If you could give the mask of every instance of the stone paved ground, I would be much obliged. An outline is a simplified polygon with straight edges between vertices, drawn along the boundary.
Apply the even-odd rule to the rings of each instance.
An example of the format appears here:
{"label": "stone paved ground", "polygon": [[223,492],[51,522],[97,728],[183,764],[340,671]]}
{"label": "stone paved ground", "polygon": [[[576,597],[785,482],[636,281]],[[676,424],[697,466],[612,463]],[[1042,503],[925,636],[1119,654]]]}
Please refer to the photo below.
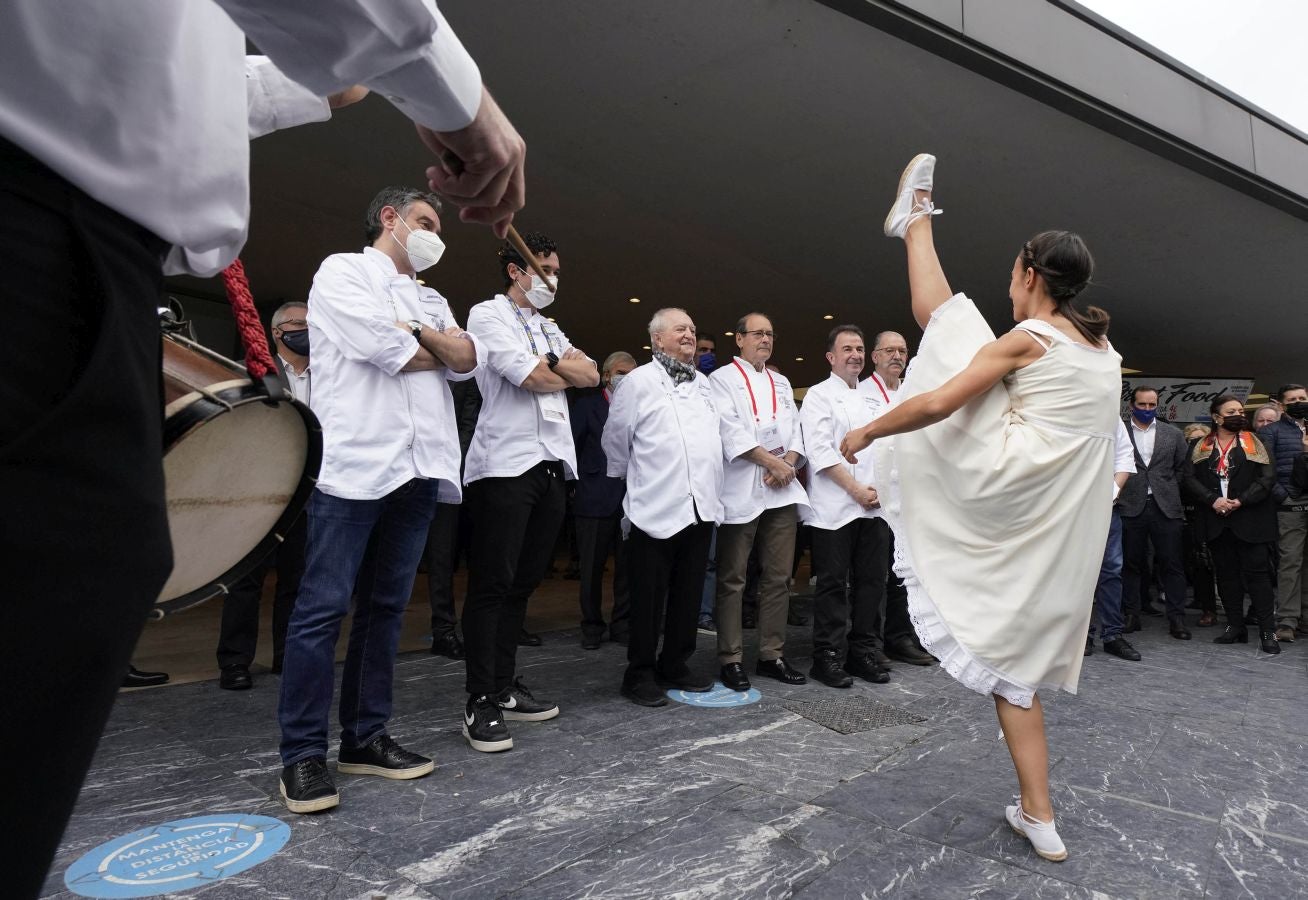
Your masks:
{"label": "stone paved ground", "polygon": [[[792,689],[761,679],[762,702],[734,709],[639,708],[617,695],[624,648],[581,651],[575,633],[559,632],[519,656],[527,683],[563,706],[563,715],[547,724],[514,724],[515,750],[488,756],[469,750],[460,735],[462,664],[414,652],[399,659],[392,734],[404,745],[436,757],[439,768],[427,778],[407,782],[340,776],[341,807],[321,816],[293,817],[277,801],[276,680],[265,675],[249,693],[222,693],[213,681],[124,695],[119,702],[46,887],[46,897],[69,897],[62,874],[75,858],[112,837],[170,820],[221,812],[273,815],[292,824],[290,843],[270,861],[186,895],[218,898],[639,897],[1226,897],[1308,898],[1308,640],[1269,658],[1250,646],[1215,646],[1212,629],[1196,630],[1196,641],[1178,643],[1153,620],[1135,642],[1145,659],[1135,665],[1098,653],[1086,660],[1079,697],[1063,695],[1047,703],[1055,803],[1070,858],[1061,865],[1042,861],[1003,822],[1002,811],[1017,789],[989,700],[963,690],[940,670],[897,665],[891,685],[860,684],[843,693],[815,684]],[[923,722],[842,735],[790,712],[783,700],[865,696],[918,714]],[[791,661],[807,669],[808,629],[791,629]],[[701,636],[696,668],[713,671],[711,638]]]}

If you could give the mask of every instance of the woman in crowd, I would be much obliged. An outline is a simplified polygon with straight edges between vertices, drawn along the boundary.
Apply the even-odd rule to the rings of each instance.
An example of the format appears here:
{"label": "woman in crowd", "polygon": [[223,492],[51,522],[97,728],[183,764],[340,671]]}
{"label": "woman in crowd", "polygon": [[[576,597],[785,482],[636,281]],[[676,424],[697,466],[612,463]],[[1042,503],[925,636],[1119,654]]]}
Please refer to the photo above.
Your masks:
{"label": "woman in crowd", "polygon": [[1217,643],[1245,643],[1248,639],[1243,610],[1243,594],[1249,593],[1264,653],[1280,653],[1274,630],[1273,554],[1278,536],[1276,505],[1271,498],[1277,479],[1272,459],[1259,439],[1249,429],[1250,422],[1239,399],[1227,393],[1216,398],[1210,406],[1215,431],[1194,444],[1184,487],[1197,509],[1196,537],[1208,544],[1227,621],[1225,631],[1213,640]]}
{"label": "woman in crowd", "polygon": [[1055,828],[1048,781],[1048,750],[1038,690],[1076,690],[1094,592],[1110,524],[1114,434],[1118,424],[1120,357],[1105,340],[1109,316],[1098,308],[1079,309],[1073,300],[1089,282],[1094,263],[1081,237],[1066,231],[1042,232],[1024,243],[1012,263],[1008,292],[1016,327],[997,339],[970,299],[950,288],[932,242],[932,156],[922,154],[905,169],[898,198],[886,222],[886,233],[906,241],[912,312],[925,332],[896,408],[847,435],[841,449],[849,460],[875,440],[877,489],[896,536],[896,568],[908,589],[910,614],[922,643],[962,685],[992,697],[1020,785],[1019,803],[1005,809],[1006,821],[1047,860],[1063,860],[1068,854]]}

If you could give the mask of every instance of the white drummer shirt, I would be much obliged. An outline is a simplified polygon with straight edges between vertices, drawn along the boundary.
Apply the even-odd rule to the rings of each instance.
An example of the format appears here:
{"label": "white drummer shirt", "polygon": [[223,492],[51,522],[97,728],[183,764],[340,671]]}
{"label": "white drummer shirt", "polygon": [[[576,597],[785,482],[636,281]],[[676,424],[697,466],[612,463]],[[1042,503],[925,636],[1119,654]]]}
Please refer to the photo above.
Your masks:
{"label": "white drummer shirt", "polygon": [[803,464],[802,440],[798,414],[791,384],[785,376],[766,367],[760,372],[742,358],[736,357],[732,362],[717,369],[709,378],[720,417],[719,426],[724,458],[724,483],[722,493],[724,512],[722,524],[740,524],[752,521],[765,510],[796,504],[807,505],[807,495],[797,479],[781,489],[766,486],[763,481],[766,470],[742,455],[757,447],[779,457],[793,450],[801,455],[796,467]]}
{"label": "white drummer shirt", "polygon": [[370,246],[360,253],[341,253],[326,258],[315,276],[307,304],[313,371],[312,409],[323,426],[324,452],[317,488],[332,496],[356,500],[377,500],[414,478],[438,479],[439,502],[460,503],[460,451],[453,399],[447,380],[467,380],[477,373],[456,374],[447,369],[401,372],[420,347],[410,332],[396,323],[415,319],[436,330],[457,324],[446,300],[439,293],[398,272],[390,257]]}
{"label": "white drummer shirt", "polygon": [[860,484],[875,485],[873,453],[867,450],[860,454],[858,464],[850,465],[839,452],[840,443],[849,431],[866,424],[884,412],[883,398],[870,396],[865,390],[849,387],[845,381],[833,373],[828,379],[808,388],[800,414],[804,446],[809,468],[809,509],[802,519],[811,526],[829,530],[838,529],[860,517],[875,518],[882,516],[881,508],[865,509],[822,470],[840,464]]}
{"label": "white drummer shirt", "polygon": [[699,521],[720,524],[722,520],[723,453],[718,424],[719,417],[708,377],[697,371],[694,380],[677,385],[657,360],[635,368],[623,381],[621,389],[614,392],[601,443],[607,460],[607,476],[627,480],[623,506],[626,520],[654,539],[667,539]]}
{"label": "white drummer shirt", "polygon": [[565,391],[538,393],[520,386],[539,364],[541,355],[551,352],[560,357],[573,346],[558,326],[532,308],[522,309],[503,293],[474,306],[469,313],[467,329],[476,335],[485,360],[478,370],[477,384],[482,396],[482,406],[463,472],[465,485],[486,477],[517,477],[541,462],[561,461],[568,480],[576,479],[577,463]]}

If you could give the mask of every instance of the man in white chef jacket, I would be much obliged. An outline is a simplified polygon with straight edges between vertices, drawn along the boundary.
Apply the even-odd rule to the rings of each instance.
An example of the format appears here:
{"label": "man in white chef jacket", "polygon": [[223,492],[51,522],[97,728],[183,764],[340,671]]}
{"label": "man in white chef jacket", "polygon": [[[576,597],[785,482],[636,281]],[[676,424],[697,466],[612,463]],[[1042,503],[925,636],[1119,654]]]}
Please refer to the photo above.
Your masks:
{"label": "man in white chef jacket", "polygon": [[758,627],[759,647],[755,673],[790,684],[802,684],[807,680],[784,660],[784,648],[789,602],[788,580],[793,560],[799,507],[807,504],[806,495],[795,474],[803,461],[799,418],[791,385],[785,376],[768,368],[775,341],[773,325],[767,316],[751,312],[738,321],[734,335],[740,354],[709,376],[720,415],[720,434],[724,451],[723,522],[718,529],[715,617],[722,684],[739,691],[748,691],[751,685],[742,664],[742,602],[750,553],[757,547],[760,566]]}
{"label": "man in white chef jacket", "polygon": [[810,675],[830,687],[849,688],[854,674],[878,684],[889,681],[889,670],[873,653],[880,649],[888,559],[889,529],[879,506],[870,453],[854,465],[847,464],[838,449],[845,434],[877,417],[881,406],[859,388],[858,381],[866,357],[863,331],[856,325],[841,325],[829,332],[826,357],[831,367],[831,377],[807,389],[800,417],[809,472],[809,510],[804,519],[811,529],[812,557],[819,577],[814,598],[814,657]]}
{"label": "man in white chef jacket", "polygon": [[483,403],[465,464],[466,506],[472,522],[468,588],[463,613],[467,700],[462,731],[470,746],[482,752],[500,752],[514,747],[505,721],[543,721],[559,715],[556,703],[536,698],[516,675],[516,655],[529,597],[545,575],[566,510],[565,480],[574,480],[578,469],[565,389],[598,385],[599,377],[595,361],[573,346],[557,324],[541,312],[555,301],[561,275],[559,254],[553,240],[541,233],[528,233],[522,238],[553,284],[547,284],[508,241],[498,252],[504,292],[471,308],[467,324],[487,354],[477,379]]}
{"label": "man in white chef jacket", "polygon": [[693,675],[687,664],[695,649],[698,612],[713,526],[722,520],[723,453],[718,424],[719,415],[708,378],[694,367],[696,336],[695,325],[684,309],[660,309],[648,324],[654,359],[630,373],[613,399],[602,440],[610,477],[626,478],[624,510],[629,526],[630,629],[627,667],[621,689],[623,695],[643,706],[662,706],[668,703],[659,683],[698,693],[712,689],[712,680]]}

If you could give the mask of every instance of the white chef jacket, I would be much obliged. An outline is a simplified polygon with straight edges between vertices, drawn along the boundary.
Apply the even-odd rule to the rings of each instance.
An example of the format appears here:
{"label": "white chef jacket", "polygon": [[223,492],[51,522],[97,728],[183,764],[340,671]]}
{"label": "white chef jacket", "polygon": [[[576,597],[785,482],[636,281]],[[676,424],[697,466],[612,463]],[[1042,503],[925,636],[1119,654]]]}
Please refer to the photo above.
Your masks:
{"label": "white chef jacket", "polygon": [[[898,402],[899,388],[890,388],[880,376],[873,372],[870,376],[859,383],[858,389],[874,399],[878,404],[880,408],[878,415],[891,408]],[[901,378],[900,387],[904,383]]]}
{"label": "white chef jacket", "polygon": [[486,357],[478,371],[477,380],[483,403],[465,464],[465,485],[486,477],[515,477],[544,461],[562,461],[567,479],[576,479],[577,465],[566,392],[537,393],[520,386],[540,363],[539,355],[552,352],[561,357],[572,345],[560,328],[534,309],[521,309],[503,293],[474,306],[469,314],[468,327],[477,337]]}
{"label": "white chef jacket", "polygon": [[476,370],[460,375],[446,369],[406,372],[400,370],[416,355],[419,345],[410,332],[395,323],[415,319],[437,330],[457,324],[446,300],[435,291],[398,272],[389,256],[368,246],[360,253],[343,253],[328,257],[315,275],[307,306],[314,379],[311,407],[323,426],[324,452],[317,488],[335,497],[362,500],[379,499],[414,478],[439,479],[438,500],[450,503],[460,503],[460,450],[453,399],[447,381],[472,378]]}
{"label": "white chef jacket", "polygon": [[[1115,435],[1114,466],[1114,474],[1123,473],[1135,474],[1138,470],[1135,463],[1134,450],[1125,423],[1119,419]],[[1115,500],[1121,490],[1114,479],[1113,486],[1113,496]]]}
{"label": "white chef jacket", "polygon": [[385,96],[414,121],[442,131],[462,129],[477,115],[482,91],[479,71],[432,0],[388,0],[381,24],[372,0],[112,0],[5,0],[0,5],[0,135],[32,154],[83,191],[174,245],[165,263],[166,273],[214,274],[234,259],[246,238],[249,207],[248,95],[245,80],[245,35],[266,52],[283,72],[321,97],[360,83]]}
{"label": "white chef jacket", "polygon": [[809,510],[803,519],[806,523],[817,528],[835,530],[860,517],[875,518],[883,516],[881,508],[865,509],[823,471],[833,465],[843,465],[857,483],[876,486],[873,458],[870,448],[861,453],[857,465],[850,465],[839,452],[840,443],[849,431],[867,424],[881,414],[885,408],[881,396],[873,397],[866,391],[849,387],[845,381],[833,373],[828,379],[813,386],[806,392],[800,415],[804,446],[809,468]]}
{"label": "white chef jacket", "polygon": [[796,504],[807,505],[807,495],[797,479],[781,489],[764,486],[763,479],[766,470],[742,455],[763,444],[766,438],[776,435],[763,449],[800,452],[802,461],[802,440],[798,414],[791,385],[785,376],[765,368],[761,373],[741,357],[736,357],[732,362],[717,369],[709,378],[716,406],[720,414],[719,426],[724,458],[724,482],[722,492],[724,511],[723,525],[751,522],[765,510]]}
{"label": "white chef jacket", "polygon": [[614,393],[602,439],[609,477],[626,478],[626,493],[622,507],[629,522],[655,539],[668,539],[698,520],[718,524],[722,522],[723,453],[718,424],[718,414],[708,377],[698,371],[693,381],[677,385],[657,360],[635,368],[623,381],[621,389]]}

